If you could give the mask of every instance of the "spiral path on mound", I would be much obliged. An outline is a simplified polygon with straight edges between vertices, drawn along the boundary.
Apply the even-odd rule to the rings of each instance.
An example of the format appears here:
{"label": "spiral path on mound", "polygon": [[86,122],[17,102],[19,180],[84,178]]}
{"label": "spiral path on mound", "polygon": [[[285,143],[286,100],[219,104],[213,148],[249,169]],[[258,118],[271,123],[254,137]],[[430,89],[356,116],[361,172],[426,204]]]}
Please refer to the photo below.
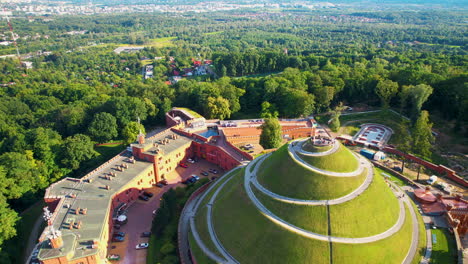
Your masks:
{"label": "spiral path on mound", "polygon": [[[367,160],[363,157],[358,156],[353,153],[356,158],[359,161],[360,165],[355,171],[351,172],[336,172],[324,170],[311,165],[302,159],[299,154],[303,152],[302,147],[301,149],[301,144],[288,144],[288,153],[293,160],[303,167],[313,172],[323,174],[328,176],[337,177],[354,177],[359,175],[363,172],[364,168],[364,164]],[[340,144],[334,144],[339,145]]]}
{"label": "spiral path on mound", "polygon": [[[372,164],[368,161],[360,158],[360,165],[358,170],[347,174],[359,175],[366,167],[367,171],[366,181],[354,191],[347,195],[336,199],[328,200],[303,200],[291,198],[279,195],[272,192],[260,185],[257,179],[257,173],[261,165],[270,154],[261,157],[251,162],[246,166],[241,166],[232,171],[246,167],[244,177],[244,188],[249,198],[257,209],[267,218],[273,222],[290,231],[305,237],[318,240],[337,243],[358,244],[375,242],[389,237],[396,233],[402,228],[406,218],[405,203],[409,210],[413,223],[412,242],[407,254],[402,263],[409,264],[412,260],[416,253],[419,234],[419,230],[416,215],[407,196],[403,198],[398,198],[399,206],[399,217],[395,224],[390,228],[383,232],[372,236],[357,238],[338,237],[325,235],[312,232],[298,227],[282,219],[267,209],[258,199],[255,195],[252,189],[252,185],[259,190],[272,198],[283,202],[304,205],[333,205],[349,201],[356,197],[367,189],[372,181],[374,176]],[[212,259],[219,263],[234,264],[240,263],[226,250],[217,236],[212,221],[212,207],[218,195],[227,183],[232,179],[235,174],[231,173],[225,181],[221,183],[220,181],[214,183],[200,196],[193,201],[191,208],[186,214],[190,214],[190,227],[197,243],[205,254]],[[206,205],[207,209],[207,224],[210,237],[217,250],[223,256],[220,257],[205,245],[197,232],[194,217],[205,197],[215,188],[217,188]],[[345,177],[352,177],[351,175],[341,176],[336,176],[337,173],[325,171],[314,167],[300,159],[293,158],[298,156],[297,152],[302,153],[304,152],[297,148],[302,146],[302,144],[296,144],[296,146],[288,146],[288,151],[291,157],[299,164],[314,171],[328,176]],[[400,197],[404,193],[396,186],[392,185],[392,190],[396,197]],[[335,152],[337,147],[335,147],[328,152],[328,155]],[[334,144],[339,147],[339,144]]]}

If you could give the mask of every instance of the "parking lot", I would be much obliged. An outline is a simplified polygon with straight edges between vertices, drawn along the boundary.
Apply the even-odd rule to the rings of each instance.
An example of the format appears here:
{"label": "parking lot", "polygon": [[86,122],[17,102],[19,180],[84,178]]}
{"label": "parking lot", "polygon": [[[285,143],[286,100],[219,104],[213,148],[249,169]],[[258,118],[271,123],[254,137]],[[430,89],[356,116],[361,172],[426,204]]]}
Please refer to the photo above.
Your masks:
{"label": "parking lot", "polygon": [[[154,194],[148,201],[137,200],[128,208],[127,212],[128,222],[124,225],[117,231],[126,233],[124,242],[110,242],[108,249],[108,255],[115,254],[120,256],[120,260],[116,261],[112,261],[112,263],[127,264],[142,264],[146,263],[147,249],[143,249],[135,250],[136,244],[148,242],[149,238],[141,237],[143,232],[151,231],[151,227],[153,218],[153,211],[158,209],[161,198],[165,191],[180,186],[185,186],[181,181],[190,177],[190,175],[195,174],[201,178],[219,176],[224,174],[223,170],[217,166],[209,163],[203,159],[192,164],[188,162],[184,162],[189,168],[176,167],[178,168],[167,176],[169,185],[162,188],[155,187],[145,190]],[[200,174],[203,171],[207,171],[210,169],[215,169],[219,171],[217,175],[210,173],[208,177]]]}

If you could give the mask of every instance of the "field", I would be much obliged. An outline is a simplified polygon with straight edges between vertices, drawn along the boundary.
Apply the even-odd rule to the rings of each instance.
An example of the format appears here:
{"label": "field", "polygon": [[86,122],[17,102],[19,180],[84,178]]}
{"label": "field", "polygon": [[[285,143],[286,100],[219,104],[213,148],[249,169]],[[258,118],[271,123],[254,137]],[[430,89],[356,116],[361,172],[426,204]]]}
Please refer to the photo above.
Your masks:
{"label": "field", "polygon": [[360,175],[355,177],[331,177],[309,171],[298,164],[288,155],[287,144],[273,153],[272,156],[265,160],[258,174],[258,181],[266,188],[275,193],[292,198],[305,199],[317,199],[317,200],[338,198],[350,193],[362,184],[366,176],[366,171]]}
{"label": "field", "polygon": [[213,213],[214,226],[218,237],[229,253],[241,263],[268,263],[272,264],[297,263],[310,263],[311,260],[317,264],[329,263],[329,243],[305,238],[281,228],[263,216],[251,202],[246,194],[242,185],[243,178],[238,175],[234,178],[230,184],[225,186],[214,204]]}
{"label": "field", "polygon": [[450,233],[447,229],[433,229],[432,232],[436,237],[437,242],[435,244],[433,240],[433,249],[431,257],[431,263],[435,264],[439,264],[456,263],[457,261],[457,252],[455,240],[454,235]]}
{"label": "field", "polygon": [[322,169],[335,172],[352,172],[358,169],[359,163],[357,159],[352,152],[342,145],[340,145],[339,149],[335,152],[329,155],[323,156],[312,156],[300,155],[303,160],[316,167]]}
{"label": "field", "polygon": [[369,188],[357,197],[347,202],[336,205],[330,205],[331,234],[335,236],[346,237],[364,237],[378,234],[387,230],[395,224],[399,216],[399,207],[397,199],[384,181],[383,177],[375,170],[374,179]]}

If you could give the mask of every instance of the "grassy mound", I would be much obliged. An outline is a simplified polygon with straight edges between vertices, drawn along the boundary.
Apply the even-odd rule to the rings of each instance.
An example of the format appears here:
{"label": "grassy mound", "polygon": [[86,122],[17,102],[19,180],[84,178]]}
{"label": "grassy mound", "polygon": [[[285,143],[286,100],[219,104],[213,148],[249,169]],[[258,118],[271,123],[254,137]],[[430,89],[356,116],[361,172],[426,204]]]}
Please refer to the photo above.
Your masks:
{"label": "grassy mound", "polygon": [[[219,256],[222,256],[218,251],[216,247],[211,239],[208,229],[207,220],[207,212],[206,205],[209,201],[216,191],[218,187],[216,187],[211,190],[206,196],[201,203],[195,216],[195,222],[196,230],[202,240],[208,249]],[[243,175],[243,170],[235,170],[237,171],[232,171],[223,176],[218,180],[217,184],[219,186],[225,181],[229,179],[231,175],[235,174],[236,175]]]}
{"label": "grassy mound", "polygon": [[233,257],[241,263],[252,263],[256,264],[261,263],[312,263],[329,263],[329,243],[305,238],[286,230],[275,224],[261,214],[249,199],[243,187],[243,177],[236,176],[230,183],[223,188],[216,200],[213,210],[213,216],[214,226],[218,237],[225,248]]}
{"label": "grassy mound", "polygon": [[340,145],[339,149],[335,152],[329,155],[323,156],[312,156],[300,155],[303,160],[316,167],[324,170],[336,172],[352,172],[358,169],[359,163],[356,157],[352,153],[352,152],[342,145]]}
{"label": "grassy mound", "polygon": [[254,194],[266,208],[279,217],[288,222],[299,227],[316,233],[328,235],[327,213],[327,209],[326,206],[313,206],[299,205],[281,202],[270,197],[257,190],[253,186]]}
{"label": "grassy mound", "polygon": [[306,169],[294,161],[288,154],[287,144],[273,153],[271,157],[267,158],[263,163],[258,171],[258,181],[266,188],[273,192],[284,196],[301,199],[316,199],[318,200],[339,198],[351,192],[360,186],[365,179],[366,175],[365,170],[361,175],[354,177],[331,177],[313,172]]}
{"label": "grassy mound", "polygon": [[333,145],[325,146],[316,146],[309,142],[311,141],[307,140],[304,144],[303,142],[302,148],[304,151],[311,152],[324,152],[329,150],[333,148]]}
{"label": "grassy mound", "polygon": [[[368,263],[371,264],[377,263],[396,264],[400,264],[407,254],[411,244],[412,230],[412,222],[411,217],[407,217],[403,226],[397,233],[388,238],[371,243],[365,244],[347,244],[333,243],[332,248],[333,254],[333,263],[362,264]],[[406,214],[410,215],[408,208],[406,208]]]}
{"label": "grassy mound", "polygon": [[379,171],[374,170],[374,179],[368,188],[362,194],[347,202],[335,205],[329,206],[330,214],[331,235],[335,236],[344,237],[364,237],[378,234],[385,231],[390,228],[396,223],[399,216],[399,205],[397,199],[385,182]]}

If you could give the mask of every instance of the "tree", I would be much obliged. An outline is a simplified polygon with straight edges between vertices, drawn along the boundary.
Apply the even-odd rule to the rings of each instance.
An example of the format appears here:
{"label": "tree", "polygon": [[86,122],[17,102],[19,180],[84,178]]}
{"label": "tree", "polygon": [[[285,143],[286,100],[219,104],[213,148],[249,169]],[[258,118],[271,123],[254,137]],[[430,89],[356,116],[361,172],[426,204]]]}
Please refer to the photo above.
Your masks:
{"label": "tree", "polygon": [[228,100],[222,97],[219,96],[215,98],[213,97],[209,97],[206,99],[206,103],[204,105],[204,112],[206,117],[210,119],[214,119],[217,118],[222,120],[226,118],[229,118],[231,114],[230,105]]}
{"label": "tree", "polygon": [[63,165],[71,169],[78,169],[81,163],[82,162],[90,159],[96,156],[98,154],[95,150],[92,142],[89,136],[81,134],[76,134],[76,135],[66,138],[63,145],[62,156],[63,154],[62,163]]}
{"label": "tree", "polygon": [[136,122],[129,122],[124,128],[122,131],[122,135],[124,143],[125,144],[127,145],[132,143],[136,141],[137,137],[141,130],[141,133],[145,133],[145,129],[143,125]]}
{"label": "tree", "polygon": [[422,106],[433,92],[433,88],[431,86],[424,84],[420,84],[410,88],[409,92],[410,94],[410,98],[412,99],[413,107],[412,115],[413,117],[414,118],[418,116],[421,110]]}
{"label": "tree", "polygon": [[421,155],[421,156],[429,159],[432,153],[431,151],[432,145],[434,141],[434,137],[432,134],[432,124],[429,120],[429,113],[426,111],[422,111],[419,117],[415,123],[413,127],[413,137],[414,141],[413,142],[413,153]]}
{"label": "tree", "polygon": [[267,149],[276,148],[280,146],[282,141],[282,133],[281,126],[277,118],[267,118],[263,124],[259,127],[262,131],[260,137],[260,145],[265,149]]}
{"label": "tree", "polygon": [[14,210],[10,209],[7,202],[5,197],[2,195],[0,195],[0,252],[1,250],[1,246],[5,240],[7,240],[15,236],[16,234],[15,224],[19,219],[18,215]]}
{"label": "tree", "polygon": [[342,103],[339,104],[339,105],[335,107],[334,111],[332,112],[332,116],[330,120],[329,121],[329,126],[332,131],[337,132],[341,125],[340,122],[339,117],[340,119],[342,109],[343,109]]}
{"label": "tree", "polygon": [[378,82],[375,92],[378,95],[382,102],[382,107],[387,108],[388,108],[391,99],[395,96],[398,91],[398,83],[387,79],[386,80],[382,80]]}
{"label": "tree", "polygon": [[275,106],[266,101],[265,101],[261,104],[261,108],[262,108],[260,116],[263,118],[277,118],[278,116],[278,111],[277,111]]}
{"label": "tree", "polygon": [[118,135],[116,118],[111,114],[104,112],[102,112],[95,115],[88,129],[88,131],[92,137],[96,140],[101,143],[106,142],[114,138]]}

